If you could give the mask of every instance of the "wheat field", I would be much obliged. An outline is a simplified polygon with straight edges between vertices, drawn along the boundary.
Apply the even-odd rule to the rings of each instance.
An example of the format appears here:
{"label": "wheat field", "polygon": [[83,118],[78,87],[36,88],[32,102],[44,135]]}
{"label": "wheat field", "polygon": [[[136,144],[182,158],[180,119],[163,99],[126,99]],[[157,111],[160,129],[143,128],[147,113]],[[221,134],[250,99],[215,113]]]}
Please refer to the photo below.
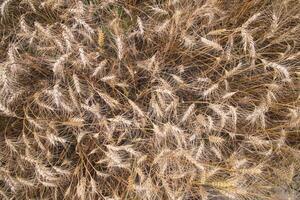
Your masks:
{"label": "wheat field", "polygon": [[300,200],[300,0],[294,0],[2,0],[0,4],[0,199],[9,200],[200,200]]}

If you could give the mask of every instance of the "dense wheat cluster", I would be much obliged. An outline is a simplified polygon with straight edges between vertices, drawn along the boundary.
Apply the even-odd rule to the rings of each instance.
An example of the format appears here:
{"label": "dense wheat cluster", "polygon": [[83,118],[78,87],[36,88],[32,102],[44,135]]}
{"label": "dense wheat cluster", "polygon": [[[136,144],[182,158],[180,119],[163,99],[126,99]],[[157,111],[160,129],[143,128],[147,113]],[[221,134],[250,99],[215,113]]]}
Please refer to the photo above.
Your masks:
{"label": "dense wheat cluster", "polygon": [[295,200],[300,199],[300,40],[300,0],[75,0],[4,0],[0,5],[0,199],[25,200],[29,199],[120,200],[243,200]]}

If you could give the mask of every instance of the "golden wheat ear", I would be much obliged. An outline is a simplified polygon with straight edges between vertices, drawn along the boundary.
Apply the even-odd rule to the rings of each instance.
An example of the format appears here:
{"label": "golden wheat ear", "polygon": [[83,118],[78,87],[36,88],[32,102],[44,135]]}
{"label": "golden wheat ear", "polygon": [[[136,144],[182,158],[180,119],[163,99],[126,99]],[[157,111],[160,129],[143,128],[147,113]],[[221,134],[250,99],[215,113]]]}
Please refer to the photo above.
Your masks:
{"label": "golden wheat ear", "polygon": [[205,200],[222,199],[253,200],[276,199],[299,199],[300,139],[298,130],[300,126],[299,91],[299,42],[300,2],[295,0],[253,1],[230,1],[222,0],[198,1],[190,0],[144,1],[136,0],[120,1],[114,0],[64,1],[2,0],[0,7],[0,199],[93,199],[116,200],[120,199],[139,200]]}

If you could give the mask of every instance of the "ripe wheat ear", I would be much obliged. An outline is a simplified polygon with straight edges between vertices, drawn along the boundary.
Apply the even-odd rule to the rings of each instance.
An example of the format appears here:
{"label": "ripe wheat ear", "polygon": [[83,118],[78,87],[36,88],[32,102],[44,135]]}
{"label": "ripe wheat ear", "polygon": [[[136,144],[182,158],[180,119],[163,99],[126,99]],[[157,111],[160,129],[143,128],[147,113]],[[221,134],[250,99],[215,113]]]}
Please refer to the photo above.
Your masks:
{"label": "ripe wheat ear", "polygon": [[300,2],[295,0],[250,1],[218,0],[203,1],[185,0],[138,1],[94,0],[61,1],[3,0],[0,6],[0,199],[55,199],[95,200],[213,200],[217,199],[248,200],[300,200],[300,145],[300,81],[299,77],[300,45]]}

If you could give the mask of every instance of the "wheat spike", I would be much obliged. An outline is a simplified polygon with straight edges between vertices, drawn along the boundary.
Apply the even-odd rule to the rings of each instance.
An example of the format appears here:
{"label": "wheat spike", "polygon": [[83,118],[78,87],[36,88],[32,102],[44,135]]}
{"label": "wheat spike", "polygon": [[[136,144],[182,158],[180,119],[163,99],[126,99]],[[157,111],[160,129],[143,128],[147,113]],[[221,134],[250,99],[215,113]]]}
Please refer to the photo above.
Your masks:
{"label": "wheat spike", "polygon": [[119,106],[119,102],[113,98],[106,94],[102,92],[97,92],[101,98],[105,101],[105,103],[111,107],[112,108],[117,108]]}
{"label": "wheat spike", "polygon": [[264,128],[265,126],[265,112],[269,111],[268,110],[268,107],[264,104],[262,104],[257,107],[255,107],[254,111],[250,114],[248,115],[246,119],[250,121],[252,122],[250,123],[253,123],[258,120],[262,121],[261,122],[261,124]]}
{"label": "wheat spike", "polygon": [[72,77],[73,79],[74,85],[77,93],[80,94],[81,92],[81,86],[78,76],[74,73]]}
{"label": "wheat spike", "polygon": [[142,35],[144,34],[144,28],[143,23],[140,17],[138,17],[137,20],[138,25],[141,36]]}
{"label": "wheat spike", "polygon": [[104,48],[103,47],[105,43],[105,34],[102,29],[99,28],[98,31],[98,38],[97,43],[98,41],[98,45],[100,48]]}
{"label": "wheat spike", "polygon": [[76,193],[79,198],[79,199],[84,200],[86,199],[86,183],[87,185],[86,181],[87,182],[85,177],[82,177],[78,183],[77,186]]}
{"label": "wheat spike", "polygon": [[129,100],[128,101],[134,111],[139,115],[143,117],[144,115],[144,113],[133,101]]}
{"label": "wheat spike", "polygon": [[118,59],[121,60],[123,58],[124,54],[124,47],[123,49],[124,45],[123,42],[120,36],[117,36],[115,40],[116,40],[117,50]]}
{"label": "wheat spike", "polygon": [[262,14],[260,13],[256,13],[246,21],[242,26],[244,28],[246,28],[253,22]]}
{"label": "wheat spike", "polygon": [[51,144],[55,146],[56,145],[59,143],[64,144],[66,144],[67,140],[63,138],[51,133],[47,133],[47,138]]}
{"label": "wheat spike", "polygon": [[84,27],[86,31],[90,34],[94,34],[95,31],[94,30],[90,25],[86,23],[83,19],[75,17],[75,20]]}
{"label": "wheat spike", "polygon": [[213,84],[213,85],[203,92],[203,96],[206,97],[209,95],[219,87],[219,85],[217,84]]}
{"label": "wheat spike", "polygon": [[36,1],[32,0],[1,0],[0,8],[0,199],[72,199],[135,200],[236,199],[254,200],[259,199],[299,199],[297,191],[300,165],[299,158],[300,96],[299,92],[300,0],[269,1],[187,0],[147,1],[95,0],[75,1],[53,0]]}
{"label": "wheat spike", "polygon": [[223,49],[221,45],[213,41],[207,39],[203,37],[201,37],[201,42],[207,46],[212,48],[216,50],[223,51]]}
{"label": "wheat spike", "polygon": [[88,59],[87,58],[83,49],[84,48],[79,48],[79,53],[81,61],[84,67],[86,67],[89,63]]}
{"label": "wheat spike", "polygon": [[54,73],[57,76],[61,76],[59,75],[63,74],[64,65],[63,67],[63,65],[66,60],[67,59],[69,55],[68,54],[64,54],[66,55],[63,55],[54,63],[53,68],[54,69],[52,69]]}
{"label": "wheat spike", "polygon": [[211,135],[208,137],[209,141],[209,142],[219,145],[221,145],[224,141],[224,139],[223,138],[218,136]]}
{"label": "wheat spike", "polygon": [[186,121],[192,114],[195,108],[195,104],[192,104],[192,106],[191,104],[185,112],[183,116],[182,115],[181,123]]}
{"label": "wheat spike", "polygon": [[102,60],[104,61],[101,61],[98,67],[96,67],[92,75],[92,77],[94,77],[98,75],[103,69],[104,71],[104,68],[107,64],[108,63],[107,60]]}
{"label": "wheat spike", "polygon": [[255,58],[256,56],[256,52],[254,40],[252,36],[246,29],[242,28],[241,31],[242,39],[243,37],[244,52],[246,52],[249,46],[250,57],[252,58]]}
{"label": "wheat spike", "polygon": [[167,11],[157,6],[154,6],[150,8],[155,12],[155,13],[163,15],[167,15],[169,13]]}
{"label": "wheat spike", "polygon": [[267,66],[265,67],[270,67],[277,71],[278,72],[282,75],[283,75],[284,78],[283,81],[290,82],[293,80],[290,78],[290,74],[286,66],[281,65],[273,62],[269,62],[263,59],[262,62]]}
{"label": "wheat spike", "polygon": [[70,118],[68,121],[62,122],[63,125],[76,127],[80,127],[84,126],[84,120],[82,118],[74,117],[75,118]]}
{"label": "wheat spike", "polygon": [[18,177],[15,179],[21,184],[28,187],[34,187],[35,184],[31,181]]}
{"label": "wheat spike", "polygon": [[3,16],[5,16],[7,8],[12,1],[13,0],[6,0],[2,2],[0,8],[2,17]]}

